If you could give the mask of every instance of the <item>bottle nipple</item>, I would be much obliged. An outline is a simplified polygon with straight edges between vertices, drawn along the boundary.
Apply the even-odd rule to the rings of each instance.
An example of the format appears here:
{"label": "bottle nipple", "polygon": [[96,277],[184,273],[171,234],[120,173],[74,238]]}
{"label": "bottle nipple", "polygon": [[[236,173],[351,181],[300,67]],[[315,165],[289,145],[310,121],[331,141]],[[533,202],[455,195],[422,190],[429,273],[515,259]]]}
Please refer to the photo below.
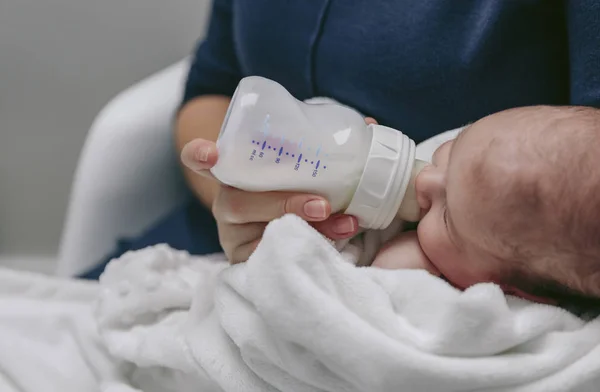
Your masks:
{"label": "bottle nipple", "polygon": [[396,216],[404,221],[413,222],[417,222],[420,218],[421,210],[417,200],[417,196],[415,187],[416,177],[423,168],[428,165],[428,162],[416,159],[414,163],[409,183],[405,193],[404,197],[398,210]]}

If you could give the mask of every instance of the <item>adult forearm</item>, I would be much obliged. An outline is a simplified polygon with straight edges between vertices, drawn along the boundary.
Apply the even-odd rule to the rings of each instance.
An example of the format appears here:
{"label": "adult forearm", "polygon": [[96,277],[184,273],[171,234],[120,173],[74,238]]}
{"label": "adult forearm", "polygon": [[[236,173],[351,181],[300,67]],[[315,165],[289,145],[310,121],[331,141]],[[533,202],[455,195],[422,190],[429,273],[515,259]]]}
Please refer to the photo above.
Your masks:
{"label": "adult forearm", "polygon": [[[220,96],[202,96],[191,101],[184,106],[180,112],[176,121],[175,134],[176,145],[179,153],[189,141],[200,138],[212,141],[216,141],[230,101],[230,97]],[[198,175],[182,165],[182,169],[187,183],[196,195],[207,207],[211,207],[219,185],[212,179]]]}

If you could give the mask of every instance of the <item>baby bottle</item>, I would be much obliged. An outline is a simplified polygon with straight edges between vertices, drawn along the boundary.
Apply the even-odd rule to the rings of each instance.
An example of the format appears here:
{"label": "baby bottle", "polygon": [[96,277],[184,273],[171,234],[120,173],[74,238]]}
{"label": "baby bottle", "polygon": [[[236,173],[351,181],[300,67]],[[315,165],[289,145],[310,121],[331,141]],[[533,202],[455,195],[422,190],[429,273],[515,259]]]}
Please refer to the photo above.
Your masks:
{"label": "baby bottle", "polygon": [[396,216],[406,221],[418,221],[420,212],[414,188],[414,178],[426,163],[415,159],[415,143],[400,131],[380,125],[367,125],[362,115],[349,107],[333,103],[308,104],[295,99],[283,86],[266,78],[251,76],[241,80],[232,98],[217,141],[219,156],[217,163],[211,170],[214,176],[223,183],[246,191],[289,191],[318,194],[329,200],[333,212],[343,212],[356,217],[361,227],[367,229],[385,229]]}

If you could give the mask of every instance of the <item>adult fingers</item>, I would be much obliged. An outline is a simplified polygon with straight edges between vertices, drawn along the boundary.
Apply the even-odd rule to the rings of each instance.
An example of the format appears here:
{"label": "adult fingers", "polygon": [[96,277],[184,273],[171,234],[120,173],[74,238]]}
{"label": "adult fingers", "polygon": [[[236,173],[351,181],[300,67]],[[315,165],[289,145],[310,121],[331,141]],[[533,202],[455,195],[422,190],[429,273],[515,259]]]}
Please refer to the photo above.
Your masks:
{"label": "adult fingers", "polygon": [[251,255],[256,249],[262,238],[262,236],[252,241],[241,245],[233,249],[231,256],[229,260],[231,264],[236,264],[246,262]]}
{"label": "adult fingers", "polygon": [[263,235],[266,225],[265,223],[252,223],[239,225],[233,224],[221,223],[218,225],[219,231],[219,237],[221,244],[230,263],[234,264],[246,261],[250,255],[255,249]]}
{"label": "adult fingers", "polygon": [[324,198],[314,195],[283,192],[247,192],[235,188],[223,186],[220,191],[218,196],[213,205],[213,212],[217,218],[229,223],[240,224],[254,222],[268,222],[289,213],[295,214],[308,221],[321,221],[327,219],[331,213],[331,206]]}
{"label": "adult fingers", "polygon": [[216,163],[218,159],[218,153],[215,142],[203,139],[196,139],[187,143],[183,148],[181,152],[181,160],[184,165],[193,171],[201,175],[209,177],[213,177],[210,170]]}
{"label": "adult fingers", "polygon": [[342,214],[332,216],[325,221],[317,222],[312,224],[315,229],[327,237],[333,240],[337,240],[349,238],[355,235],[358,231],[358,223],[355,217],[348,215],[340,215]]}

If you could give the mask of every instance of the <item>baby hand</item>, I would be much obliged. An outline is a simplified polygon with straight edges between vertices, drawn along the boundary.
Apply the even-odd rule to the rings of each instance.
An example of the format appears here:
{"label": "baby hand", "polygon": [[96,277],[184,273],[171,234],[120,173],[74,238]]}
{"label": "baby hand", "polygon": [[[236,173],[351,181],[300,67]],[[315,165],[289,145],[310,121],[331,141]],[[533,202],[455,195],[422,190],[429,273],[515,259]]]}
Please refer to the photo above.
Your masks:
{"label": "baby hand", "polygon": [[436,276],[440,276],[441,274],[424,253],[419,243],[416,231],[409,231],[403,233],[391,240],[387,242],[377,254],[372,264],[372,266],[384,269],[424,269]]}

